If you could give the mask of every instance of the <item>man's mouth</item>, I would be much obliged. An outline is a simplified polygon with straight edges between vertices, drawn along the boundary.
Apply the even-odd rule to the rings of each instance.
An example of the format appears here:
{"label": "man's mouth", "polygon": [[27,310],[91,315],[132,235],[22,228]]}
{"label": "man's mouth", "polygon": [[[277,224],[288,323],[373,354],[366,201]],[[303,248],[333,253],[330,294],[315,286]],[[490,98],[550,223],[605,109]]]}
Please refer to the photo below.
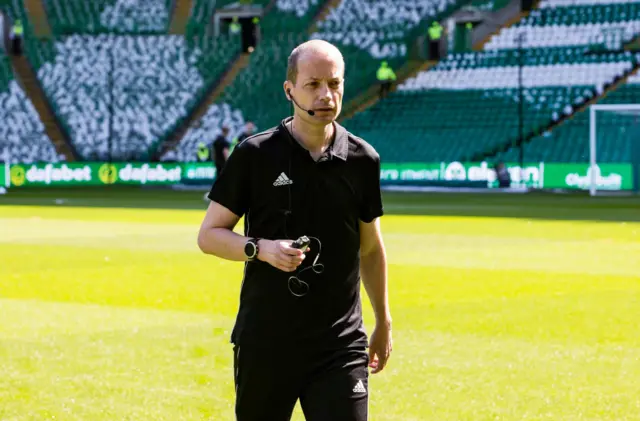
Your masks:
{"label": "man's mouth", "polygon": [[332,111],[335,109],[331,107],[319,107],[321,108],[316,108],[316,111],[323,111],[327,112]]}

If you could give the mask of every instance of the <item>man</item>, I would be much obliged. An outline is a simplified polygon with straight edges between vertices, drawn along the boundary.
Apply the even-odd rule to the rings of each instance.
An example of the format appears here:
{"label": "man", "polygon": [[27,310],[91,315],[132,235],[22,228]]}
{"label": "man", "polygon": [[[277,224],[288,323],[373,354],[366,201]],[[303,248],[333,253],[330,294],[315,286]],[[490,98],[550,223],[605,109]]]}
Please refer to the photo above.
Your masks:
{"label": "man", "polygon": [[213,152],[214,163],[216,168],[216,177],[219,177],[229,157],[229,151],[231,144],[228,139],[229,128],[225,126],[221,130],[221,134],[215,139],[212,146]]}
{"label": "man", "polygon": [[18,56],[22,55],[22,46],[24,30],[21,20],[17,19],[10,32],[11,46],[12,54]]}
{"label": "man", "polygon": [[[211,202],[199,232],[198,245],[202,251],[225,259],[246,262],[238,315],[231,337],[234,347],[235,412],[238,421],[289,421],[298,398],[307,421],[364,421],[368,419],[368,365],[375,374],[384,369],[392,349],[391,318],[388,302],[386,257],[378,219],[383,213],[380,189],[380,160],[375,150],[363,140],[349,133],[335,121],[341,110],[344,87],[344,61],[338,49],[325,41],[313,40],[299,45],[290,55],[284,90],[294,109],[294,115],[283,120],[279,126],[249,138],[235,148],[220,178],[215,181],[210,193]],[[375,327],[368,342],[363,324],[360,294],[360,275],[375,314]],[[312,238],[311,246],[304,250],[292,247],[292,241],[304,235]],[[244,236],[234,233],[233,228],[244,214]]]}
{"label": "man", "polygon": [[198,145],[196,152],[198,162],[208,162],[209,160],[209,149],[205,143],[203,142],[199,142]]}
{"label": "man", "polygon": [[255,133],[256,129],[256,127],[254,123],[250,121],[249,121],[245,123],[244,130],[240,135],[235,137],[232,141],[232,145],[230,149],[230,152],[232,152],[235,146],[236,146],[240,143],[245,139],[251,136]]}
{"label": "man", "polygon": [[499,184],[499,188],[509,188],[511,185],[511,179],[510,174],[507,168],[504,163],[500,160],[494,167]]}
{"label": "man", "polygon": [[440,46],[443,29],[444,29],[440,23],[436,21],[434,21],[428,30],[429,38],[429,60],[440,60]]}
{"label": "man", "polygon": [[244,132],[238,137],[237,142],[238,143],[242,142],[242,141],[248,137],[249,137],[255,133],[256,127],[254,123],[250,121],[249,121],[245,123]]}
{"label": "man", "polygon": [[380,99],[385,98],[391,90],[392,84],[396,79],[395,73],[385,60],[383,61],[380,67],[377,72],[377,77],[380,83]]}

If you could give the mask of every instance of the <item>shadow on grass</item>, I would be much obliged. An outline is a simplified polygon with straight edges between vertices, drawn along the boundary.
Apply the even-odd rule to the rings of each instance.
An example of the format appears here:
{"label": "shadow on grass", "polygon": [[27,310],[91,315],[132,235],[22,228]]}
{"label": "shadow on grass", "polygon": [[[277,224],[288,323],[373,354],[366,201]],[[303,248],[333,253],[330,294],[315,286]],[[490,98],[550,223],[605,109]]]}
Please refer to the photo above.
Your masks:
{"label": "shadow on grass", "polygon": [[[414,193],[384,192],[383,199],[386,214],[403,215],[459,216],[472,217],[505,217],[530,219],[640,222],[640,196],[620,197],[590,197],[585,193],[566,194],[532,193],[523,195],[464,193]],[[11,189],[8,194],[0,197],[0,207],[9,205],[133,208],[176,209],[187,209],[205,211],[208,205],[204,198],[206,190],[171,190],[167,188],[158,188],[119,186],[102,186],[93,188],[43,188]]]}

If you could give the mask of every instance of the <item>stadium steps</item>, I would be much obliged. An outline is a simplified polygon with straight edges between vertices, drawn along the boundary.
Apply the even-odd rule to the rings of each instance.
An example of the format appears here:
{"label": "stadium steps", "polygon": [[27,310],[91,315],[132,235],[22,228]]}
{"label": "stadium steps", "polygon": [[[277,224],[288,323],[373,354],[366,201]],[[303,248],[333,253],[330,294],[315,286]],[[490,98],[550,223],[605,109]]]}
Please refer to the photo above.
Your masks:
{"label": "stadium steps", "polygon": [[185,34],[188,22],[190,17],[192,6],[192,0],[175,0],[173,10],[171,16],[171,21],[169,27],[169,34]]}
{"label": "stadium steps", "polygon": [[179,144],[193,122],[197,121],[204,116],[209,108],[224,91],[226,87],[232,83],[240,71],[247,67],[249,63],[250,54],[244,53],[240,53],[216,83],[212,83],[207,94],[203,96],[202,100],[197,104],[191,112],[172,133],[168,136],[166,140],[159,145],[153,155],[152,160],[159,160],[165,153],[174,148]]}
{"label": "stadium steps", "polygon": [[[477,42],[474,43],[473,48],[476,51],[482,51],[491,38],[497,35],[503,30],[512,26],[519,22],[530,14],[530,12],[524,11],[520,11],[509,18],[500,26]],[[539,6],[540,0],[535,0],[531,10],[536,10]],[[520,7],[521,0],[513,0],[508,7],[515,3],[519,9]]]}
{"label": "stadium steps", "polygon": [[[636,60],[633,67],[621,76],[614,80],[609,84],[605,85],[603,93],[595,96],[581,105],[576,107],[571,114],[564,116],[553,122],[543,129],[539,131],[529,133],[524,136],[522,143],[526,144],[544,132],[550,131],[558,127],[564,123],[571,120],[573,117],[586,110],[591,106],[603,100],[607,95],[626,83],[630,77],[637,73],[640,69],[640,61]],[[490,151],[471,157],[471,161],[482,161],[495,158],[498,154],[506,152],[513,147],[518,147],[520,146],[520,142],[516,142],[515,146],[513,144],[513,138]]]}
{"label": "stadium steps", "polygon": [[70,139],[62,129],[35,74],[26,56],[19,56],[10,55],[14,73],[23,89],[26,95],[31,101],[43,124],[45,132],[52,142],[58,153],[64,155],[67,161],[71,162],[77,160],[78,156],[77,152],[70,142]]}
{"label": "stadium steps", "polygon": [[29,19],[32,24],[34,32],[36,37],[50,37],[52,33],[50,27],[45,9],[44,10],[43,0],[24,0],[24,3]]}
{"label": "stadium steps", "polygon": [[318,27],[317,28],[318,23],[322,21],[327,17],[331,10],[335,8],[340,4],[342,0],[326,0],[322,6],[314,17],[312,21],[313,22],[309,28],[308,33],[312,34],[317,31]]}
{"label": "stadium steps", "polygon": [[[343,109],[339,121],[347,120],[351,118],[356,114],[376,104],[379,100],[380,85],[376,83],[343,105]],[[419,72],[428,70],[438,62],[436,61],[408,60],[401,68],[395,71],[397,78],[392,87],[391,92],[395,91],[398,85],[402,84],[406,80],[416,76]]]}
{"label": "stadium steps", "polygon": [[640,36],[639,36],[625,44],[624,49],[627,51],[636,52],[640,52]]}

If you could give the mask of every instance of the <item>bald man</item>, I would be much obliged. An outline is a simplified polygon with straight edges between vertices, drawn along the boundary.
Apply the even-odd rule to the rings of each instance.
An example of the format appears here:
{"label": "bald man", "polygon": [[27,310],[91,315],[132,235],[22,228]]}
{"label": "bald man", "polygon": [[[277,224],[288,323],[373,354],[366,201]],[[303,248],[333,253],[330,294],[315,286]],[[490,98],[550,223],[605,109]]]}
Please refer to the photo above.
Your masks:
{"label": "bald man", "polygon": [[[375,150],[363,140],[350,133],[335,121],[340,113],[344,89],[344,60],[339,50],[327,42],[315,40],[302,44],[293,50],[289,58],[284,93],[292,103],[294,112],[276,127],[246,139],[235,148],[219,178],[215,181],[209,194],[211,202],[200,228],[198,244],[202,252],[229,260],[245,262],[238,315],[231,337],[234,352],[235,412],[238,421],[289,421],[298,398],[307,421],[364,421],[368,419],[369,374],[383,371],[392,350],[391,315],[388,302],[386,257],[379,224],[383,211],[380,187],[380,159]],[[372,305],[376,324],[369,339],[364,329],[360,293],[361,279]],[[232,231],[244,215],[244,236]],[[293,243],[301,237],[308,237],[309,245]]]}

